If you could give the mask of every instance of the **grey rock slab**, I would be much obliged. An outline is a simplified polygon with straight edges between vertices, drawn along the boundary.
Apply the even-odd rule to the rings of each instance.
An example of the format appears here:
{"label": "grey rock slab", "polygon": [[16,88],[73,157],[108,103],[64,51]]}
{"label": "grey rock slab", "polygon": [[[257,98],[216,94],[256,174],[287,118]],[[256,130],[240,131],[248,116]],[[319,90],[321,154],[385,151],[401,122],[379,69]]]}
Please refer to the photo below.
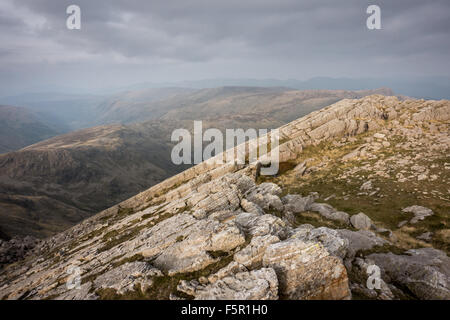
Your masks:
{"label": "grey rock slab", "polygon": [[397,255],[390,253],[380,253],[372,254],[367,257],[375,262],[382,270],[385,281],[390,282],[398,283],[406,287],[419,299],[437,299],[450,300],[450,259],[445,252],[432,248],[416,249],[408,250],[405,255]]}
{"label": "grey rock slab", "polygon": [[198,288],[194,293],[196,300],[274,300],[278,299],[278,280],[275,271],[271,268],[263,268],[258,270],[254,270],[249,272],[241,272],[221,279],[202,288]]}

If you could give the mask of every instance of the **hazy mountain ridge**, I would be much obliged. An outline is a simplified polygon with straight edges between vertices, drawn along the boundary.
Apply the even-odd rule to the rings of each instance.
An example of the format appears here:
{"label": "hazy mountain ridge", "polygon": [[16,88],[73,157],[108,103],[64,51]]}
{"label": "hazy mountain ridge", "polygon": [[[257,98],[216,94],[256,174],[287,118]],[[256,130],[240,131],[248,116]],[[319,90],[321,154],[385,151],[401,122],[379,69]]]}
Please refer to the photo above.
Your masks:
{"label": "hazy mountain ridge", "polygon": [[166,112],[170,109],[177,108],[185,95],[195,90],[186,88],[149,88],[151,89],[129,91],[123,92],[112,97],[104,101],[96,107],[96,111],[99,115],[95,121],[97,124],[120,123],[140,122],[157,118]]}
{"label": "hazy mountain ridge", "polygon": [[7,103],[7,104],[24,106],[29,110],[37,114],[48,123],[60,129],[60,133],[64,133],[79,129],[93,126],[97,124],[94,120],[99,116],[96,110],[96,106],[100,103],[105,100],[106,96],[101,96],[86,94],[65,94],[49,92],[50,93],[36,93],[24,94],[16,96],[9,96],[0,99],[0,103]]}
{"label": "hazy mountain ridge", "polygon": [[409,96],[416,98],[435,99],[450,99],[450,79],[448,76],[424,77],[393,77],[375,78],[327,77],[314,77],[306,80],[290,79],[255,79],[251,78],[245,79],[241,78],[237,79],[227,78],[215,78],[199,80],[161,83],[142,83],[131,86],[127,89],[135,90],[139,88],[178,86],[180,87],[195,88],[199,89],[204,88],[210,88],[226,86],[273,87],[284,87],[299,90],[335,89],[352,91],[363,90],[386,86],[390,88],[398,94]]}
{"label": "hazy mountain ridge", "polygon": [[0,105],[0,153],[3,153],[19,149],[26,146],[59,134],[62,133],[60,129],[50,124],[44,119],[26,108],[20,107]]}

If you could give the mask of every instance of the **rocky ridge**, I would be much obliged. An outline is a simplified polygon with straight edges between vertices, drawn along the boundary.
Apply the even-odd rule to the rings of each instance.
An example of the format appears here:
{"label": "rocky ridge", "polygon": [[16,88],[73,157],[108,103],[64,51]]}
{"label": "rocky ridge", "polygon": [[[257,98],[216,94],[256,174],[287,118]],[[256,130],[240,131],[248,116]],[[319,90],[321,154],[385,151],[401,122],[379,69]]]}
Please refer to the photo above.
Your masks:
{"label": "rocky ridge", "polygon": [[[277,177],[262,177],[255,182],[256,163],[238,165],[234,163],[218,164],[213,158],[187,170],[37,245],[31,257],[2,269],[0,276],[0,298],[7,299],[342,299],[360,298],[385,299],[409,298],[430,299],[450,299],[450,262],[446,252],[429,247],[404,250],[405,244],[375,216],[364,213],[352,214],[336,205],[335,199],[346,195],[323,195],[327,190],[308,190],[308,178],[326,169],[331,160],[323,159],[318,163],[303,158],[325,143],[339,143],[335,148],[344,151],[353,147],[352,139],[369,139],[367,147],[357,146],[352,156],[339,155],[339,162],[361,161],[361,151],[375,157],[374,148],[387,148],[384,130],[416,130],[417,126],[436,129],[433,138],[441,143],[439,150],[449,150],[450,101],[401,100],[376,95],[356,100],[345,100],[280,127],[280,171]],[[370,290],[366,284],[368,278],[367,269],[371,264],[381,268],[381,287]],[[423,207],[417,220],[418,225],[441,215],[439,207],[430,209]],[[79,287],[69,289],[67,284],[74,267],[78,267],[81,275]],[[363,181],[357,193],[384,192],[374,184]],[[288,183],[294,175],[296,180],[306,185],[295,193]],[[349,165],[348,171],[360,168]],[[406,266],[403,272],[399,272],[399,266]],[[398,218],[405,214],[399,211]]]}

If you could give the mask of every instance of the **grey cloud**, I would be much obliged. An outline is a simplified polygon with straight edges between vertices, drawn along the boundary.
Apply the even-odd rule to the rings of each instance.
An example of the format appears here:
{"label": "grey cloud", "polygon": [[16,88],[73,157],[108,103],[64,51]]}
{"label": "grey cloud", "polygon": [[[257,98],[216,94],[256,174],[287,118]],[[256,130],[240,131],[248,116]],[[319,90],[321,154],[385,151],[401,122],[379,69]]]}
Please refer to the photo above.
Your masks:
{"label": "grey cloud", "polygon": [[[3,0],[0,10],[1,41],[0,68],[20,74],[29,79],[31,70],[39,74],[45,66],[48,79],[61,77],[68,70],[82,78],[84,70],[98,69],[97,78],[108,80],[111,75],[123,77],[122,82],[138,82],[146,78],[153,81],[159,78],[172,77],[174,81],[192,78],[221,76],[299,78],[319,75],[332,76],[409,75],[448,75],[450,68],[448,57],[450,53],[450,2],[446,0],[425,1],[409,0],[380,0],[375,3],[381,6],[383,30],[370,31],[365,28],[365,8],[374,1],[348,0],[307,1],[289,0],[242,0],[214,1],[210,0],[146,1],[97,1],[79,0],[75,1],[27,0],[19,1]],[[66,6],[77,3],[82,9],[82,30],[74,31],[65,29]],[[0,83],[7,82],[0,74]]]}

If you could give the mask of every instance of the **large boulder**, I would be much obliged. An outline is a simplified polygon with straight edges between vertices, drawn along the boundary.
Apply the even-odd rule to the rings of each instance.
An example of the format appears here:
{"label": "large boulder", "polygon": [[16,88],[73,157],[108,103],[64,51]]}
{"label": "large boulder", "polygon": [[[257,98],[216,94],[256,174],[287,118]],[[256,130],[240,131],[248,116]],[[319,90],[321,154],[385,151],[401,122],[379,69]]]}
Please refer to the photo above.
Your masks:
{"label": "large boulder", "polygon": [[377,236],[374,232],[366,230],[353,231],[345,229],[339,229],[335,231],[337,231],[341,238],[347,239],[349,244],[348,248],[348,252],[347,256],[354,256],[358,251],[362,251],[369,250],[377,246],[383,246],[389,242]]}
{"label": "large boulder", "polygon": [[299,239],[290,239],[285,241],[273,244],[268,247],[263,257],[263,266],[273,268],[277,274],[279,282],[280,294],[283,298],[292,299],[349,299],[351,296],[349,288],[346,269],[339,258],[329,255],[328,251],[318,243],[306,242]]}
{"label": "large boulder", "polygon": [[311,212],[312,211],[317,212],[325,218],[328,219],[332,220],[337,221],[344,224],[349,224],[349,216],[346,212],[338,211],[331,206],[331,205],[323,203],[313,203],[310,207]]}
{"label": "large boulder", "polygon": [[309,210],[314,201],[314,197],[313,196],[309,196],[303,197],[299,195],[295,195],[289,194],[282,198],[282,201],[284,205],[284,209],[286,212],[299,213]]}
{"label": "large boulder", "polygon": [[367,257],[375,262],[382,269],[382,277],[386,282],[391,283],[398,284],[406,288],[419,299],[434,299],[450,300],[450,259],[445,252],[432,248],[423,248],[421,249],[414,249],[407,251],[405,255],[397,255],[390,253],[380,253],[372,254]]}
{"label": "large boulder", "polygon": [[357,214],[350,217],[350,221],[353,227],[359,230],[367,230],[371,229],[373,225],[372,221],[368,216],[361,212]]}

